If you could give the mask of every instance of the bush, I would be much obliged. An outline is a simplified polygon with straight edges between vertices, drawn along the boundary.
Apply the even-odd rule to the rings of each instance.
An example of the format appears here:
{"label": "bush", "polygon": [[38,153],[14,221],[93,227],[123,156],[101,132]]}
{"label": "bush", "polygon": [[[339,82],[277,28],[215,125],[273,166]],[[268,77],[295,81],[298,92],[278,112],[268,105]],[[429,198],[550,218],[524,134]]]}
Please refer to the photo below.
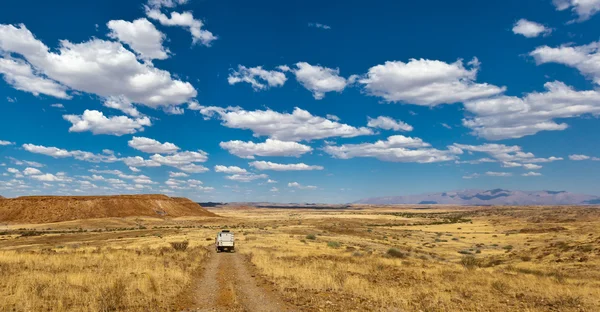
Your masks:
{"label": "bush", "polygon": [[173,249],[177,251],[185,251],[187,248],[189,244],[189,242],[187,241],[184,241],[180,242],[172,242],[170,243]]}
{"label": "bush", "polygon": [[337,248],[341,247],[341,243],[333,241],[331,241],[327,243],[327,246],[333,248]]}
{"label": "bush", "polygon": [[397,248],[391,248],[387,251],[387,255],[394,258],[405,258],[408,256]]}
{"label": "bush", "polygon": [[316,235],[314,234],[310,234],[306,236],[306,239],[311,240],[316,240]]}
{"label": "bush", "polygon": [[512,250],[513,248],[513,246],[511,245],[507,245],[503,247],[502,248],[508,251]]}
{"label": "bush", "polygon": [[479,260],[474,257],[475,256],[468,255],[462,257],[460,262],[465,268],[469,269],[473,269],[478,266],[479,266]]}

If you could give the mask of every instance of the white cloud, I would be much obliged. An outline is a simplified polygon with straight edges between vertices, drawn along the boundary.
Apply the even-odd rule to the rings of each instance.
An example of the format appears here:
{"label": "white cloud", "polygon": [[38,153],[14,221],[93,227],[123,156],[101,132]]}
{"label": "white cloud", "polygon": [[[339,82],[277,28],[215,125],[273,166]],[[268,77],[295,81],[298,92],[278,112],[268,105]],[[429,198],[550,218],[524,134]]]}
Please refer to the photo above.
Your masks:
{"label": "white cloud", "polygon": [[523,164],[523,168],[530,170],[538,170],[542,168],[542,166],[541,165],[533,164]]}
{"label": "white cloud", "polygon": [[148,5],[149,7],[159,9],[163,7],[169,8],[173,8],[179,5],[187,4],[188,0],[148,0]]}
{"label": "white cloud", "polygon": [[308,185],[301,185],[300,183],[296,182],[290,182],[289,184],[288,182],[288,187],[296,188],[298,189],[313,190],[318,188],[316,186]]}
{"label": "white cloud", "polygon": [[259,170],[263,170],[286,171],[300,171],[319,170],[323,170],[323,166],[309,165],[303,163],[291,164],[282,164],[264,161],[255,161],[248,164]]}
{"label": "white cloud", "polygon": [[211,32],[201,28],[205,25],[201,20],[195,19],[192,12],[185,12],[181,13],[175,12],[171,12],[171,16],[170,18],[166,15],[160,12],[160,10],[146,7],[146,15],[151,19],[159,21],[164,26],[177,26],[186,28],[190,31],[193,40],[193,44],[200,43],[206,46],[210,46],[217,37]]}
{"label": "white cloud", "polygon": [[260,66],[249,68],[242,65],[238,65],[238,71],[232,69],[228,77],[228,83],[231,85],[242,82],[249,83],[255,91],[264,90],[273,87],[280,87],[284,85],[287,80],[286,74],[280,71],[270,70],[272,71],[265,70]]}
{"label": "white cloud", "polygon": [[582,155],[574,154],[568,156],[570,160],[579,161],[585,160],[589,160],[591,157],[586,155]]}
{"label": "white cloud", "polygon": [[277,192],[280,190],[278,188],[274,187],[273,186],[270,190],[270,192]]}
{"label": "white cloud", "polygon": [[222,121],[222,125],[230,128],[243,129],[247,129],[253,131],[255,137],[267,136],[273,139],[284,141],[307,141],[335,137],[354,137],[362,135],[370,135],[374,134],[373,130],[365,127],[358,128],[327,119],[319,116],[314,116],[307,111],[296,107],[292,113],[280,113],[269,109],[265,110],[247,111],[240,108],[201,107],[197,110],[207,118],[218,116]]}
{"label": "white cloud", "polygon": [[145,117],[133,119],[125,116],[114,116],[109,118],[104,116],[102,112],[94,110],[85,110],[83,115],[64,115],[63,118],[73,124],[69,129],[69,132],[81,132],[90,131],[94,134],[106,134],[120,136],[126,134],[132,134],[144,130],[144,126],[151,126],[152,124],[149,118]]}
{"label": "white cloud", "polygon": [[351,81],[348,81],[339,75],[339,69],[333,69],[316,65],[312,65],[305,62],[299,62],[295,64],[296,69],[292,70],[296,77],[297,81],[307,89],[313,93],[313,97],[318,100],[322,99],[327,92],[342,92]]}
{"label": "white cloud", "polygon": [[279,183],[275,180],[269,179],[268,178],[267,183],[273,183],[274,184],[275,183]]}
{"label": "white cloud", "polygon": [[545,26],[541,24],[523,19],[519,19],[514,25],[512,29],[513,33],[522,35],[528,38],[532,38],[537,37],[540,35],[549,35],[552,31],[552,29]]}
{"label": "white cloud", "polygon": [[9,173],[14,174],[20,174],[20,171],[18,169],[12,168],[8,168],[6,169]]}
{"label": "white cloud", "polygon": [[215,172],[220,172],[230,174],[244,174],[248,173],[247,170],[236,166],[230,166],[216,165],[214,168]]}
{"label": "white cloud", "polygon": [[209,169],[201,165],[190,163],[190,164],[174,166],[176,168],[183,171],[190,173],[201,173],[209,171]]}
{"label": "white cloud", "polygon": [[465,68],[462,59],[450,64],[441,61],[421,59],[412,59],[407,63],[399,61],[389,61],[384,64],[371,67],[366,75],[360,78],[358,82],[364,85],[366,94],[381,97],[386,101],[427,106],[433,106],[445,103],[449,104],[492,96],[503,92],[506,88],[483,83],[476,83],[475,81],[479,68],[479,62],[476,58],[468,63],[472,68]]}
{"label": "white cloud", "polygon": [[542,158],[537,157],[532,153],[528,152],[524,152],[520,146],[509,146],[501,144],[492,144],[488,143],[481,145],[468,145],[455,143],[452,146],[457,149],[472,152],[486,153],[499,162],[503,164],[504,167],[509,167],[522,166],[527,169],[538,169],[542,167],[534,164],[541,163],[546,163],[563,160],[563,158],[556,157]]}
{"label": "white cloud", "polygon": [[578,15],[578,19],[573,21],[583,22],[587,20],[594,15],[600,11],[600,0],[553,0],[552,2],[558,11],[566,10],[570,8],[573,13]]}
{"label": "white cloud", "polygon": [[0,73],[4,75],[4,80],[16,89],[22,91],[29,92],[37,96],[41,94],[49,95],[57,98],[68,99],[71,97],[66,93],[66,89],[67,88],[52,80],[35,74],[31,66],[27,63],[21,60],[2,58],[0,56]]}
{"label": "white cloud", "polygon": [[[48,78],[70,89],[95,94],[105,98],[113,96],[123,96],[132,102],[155,108],[162,106],[177,105],[187,102],[198,94],[191,84],[172,78],[169,72],[155,68],[151,63],[139,63],[135,54],[126,49],[119,43],[94,38],[82,43],[72,43],[67,40],[61,40],[57,52],[51,52],[51,49],[35,38],[31,32],[23,25],[0,25],[0,49],[8,53],[21,56],[33,67],[37,77]],[[52,95],[61,98],[67,98],[60,92]]]}
{"label": "white cloud", "polygon": [[66,177],[64,173],[57,173],[56,175],[48,173],[44,174],[34,175],[29,176],[31,178],[38,181],[51,182],[68,182],[72,181],[70,178]]}
{"label": "white cloud", "polygon": [[136,156],[132,157],[128,157],[120,159],[128,166],[133,167],[159,167],[162,165],[161,164],[155,161],[147,159],[145,159],[139,156]]}
{"label": "white cloud", "polygon": [[331,29],[331,27],[327,25],[319,23],[308,23],[308,26],[311,27],[323,29],[327,30]]}
{"label": "white cloud", "polygon": [[341,120],[338,116],[332,114],[328,114],[327,113],[326,118],[337,122]]}
{"label": "white cloud", "polygon": [[268,139],[263,143],[245,142],[237,140],[233,141],[223,142],[220,143],[220,147],[227,150],[230,153],[242,158],[253,159],[257,156],[285,156],[298,157],[304,154],[313,151],[311,147],[306,145],[294,142],[281,141],[273,139]]}
{"label": "white cloud", "polygon": [[155,154],[150,157],[150,159],[160,164],[175,167],[192,163],[197,162],[206,162],[208,159],[208,154],[203,151],[199,150],[196,152],[192,151],[188,151],[178,152],[174,154],[166,156]]}
{"label": "white cloud", "polygon": [[569,127],[565,122],[558,123],[553,119],[560,119],[577,117],[586,114],[600,114],[600,93],[596,91],[577,91],[561,82],[549,82],[544,85],[547,91],[542,93],[534,92],[527,94],[522,98],[504,95],[465,103],[465,108],[476,116],[463,119],[463,125],[472,129],[475,135],[491,140],[497,140],[522,137],[535,134],[541,131],[560,131]]}
{"label": "white cloud", "polygon": [[469,179],[478,178],[480,175],[478,173],[474,173],[472,174],[463,176],[462,178],[465,179]]}
{"label": "white cloud", "polygon": [[50,106],[55,108],[59,108],[63,109],[64,107],[64,105],[60,103],[54,103],[56,104],[51,104]]}
{"label": "white cloud", "polygon": [[134,117],[140,117],[141,114],[133,105],[128,99],[122,96],[117,97],[113,96],[107,98],[104,102],[104,106],[110,108],[119,110],[128,115]]}
{"label": "white cloud", "polygon": [[129,45],[139,56],[143,60],[161,59],[166,59],[169,57],[168,53],[169,51],[163,47],[163,42],[166,37],[165,35],[156,29],[156,27],[145,18],[141,18],[131,22],[120,20],[112,20],[107,23],[107,27],[112,31],[107,35],[110,37],[118,40]]}
{"label": "white cloud", "polygon": [[268,177],[267,175],[263,174],[232,174],[234,175],[226,176],[226,179],[232,180],[240,182],[250,182],[257,179],[267,179]]}
{"label": "white cloud", "polygon": [[1,140],[0,141],[0,146],[14,145],[14,143],[9,141]]}
{"label": "white cloud", "polygon": [[587,45],[577,46],[571,46],[565,45],[558,47],[540,46],[530,53],[538,65],[549,63],[556,63],[575,68],[584,76],[592,80],[596,84],[600,85],[600,63],[598,60],[600,57],[600,41],[598,42],[593,42]]}
{"label": "white cloud", "polygon": [[121,160],[112,155],[102,154],[94,154],[94,153],[77,150],[73,151],[69,151],[61,149],[54,147],[47,147],[39,145],[27,144],[23,144],[23,148],[28,152],[46,155],[55,158],[63,158],[70,157],[74,158],[78,160],[96,163],[101,162],[105,162],[109,163]]}
{"label": "white cloud", "polygon": [[346,144],[339,146],[327,145],[322,149],[327,153],[339,159],[348,159],[358,157],[372,157],[383,161],[396,162],[405,162],[428,163],[448,161],[456,159],[455,151],[451,150],[439,150],[430,147],[430,144],[424,142],[419,138],[413,138],[400,135],[389,136],[385,141],[380,140],[374,143],[350,144]]}
{"label": "white cloud", "polygon": [[169,172],[169,177],[173,178],[180,177],[188,177],[188,174],[181,172]]}
{"label": "white cloud", "polygon": [[39,170],[35,168],[27,167],[23,172],[23,174],[28,175],[39,175],[43,173]]}
{"label": "white cloud", "polygon": [[147,153],[167,154],[171,154],[176,152],[180,149],[175,144],[167,142],[161,143],[156,140],[144,137],[136,137],[134,136],[128,143],[129,146],[137,150]]}
{"label": "white cloud", "polygon": [[530,172],[522,174],[522,176],[528,177],[535,176],[542,176],[542,174],[541,173],[533,172]]}
{"label": "white cloud", "polygon": [[40,168],[45,166],[45,165],[38,162],[33,161],[21,160],[17,159],[13,157],[6,157],[12,162],[17,165],[22,166],[22,165],[31,167],[35,167]]}
{"label": "white cloud", "polygon": [[374,128],[380,128],[385,130],[404,131],[412,131],[414,127],[404,122],[399,120],[395,120],[390,117],[384,116],[380,116],[375,119],[368,117],[368,122],[367,126]]}
{"label": "white cloud", "polygon": [[129,166],[129,169],[134,172],[136,172],[136,173],[141,171],[141,170],[135,167],[131,166]]}
{"label": "white cloud", "polygon": [[485,173],[487,176],[502,177],[508,177],[512,176],[512,173],[506,172],[493,172],[489,171]]}

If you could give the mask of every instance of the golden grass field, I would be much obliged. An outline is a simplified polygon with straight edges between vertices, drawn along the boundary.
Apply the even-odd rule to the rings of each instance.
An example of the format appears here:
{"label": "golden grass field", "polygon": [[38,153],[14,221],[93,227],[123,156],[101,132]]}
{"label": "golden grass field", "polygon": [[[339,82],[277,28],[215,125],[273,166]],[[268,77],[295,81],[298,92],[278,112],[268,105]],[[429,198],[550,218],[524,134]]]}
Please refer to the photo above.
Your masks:
{"label": "golden grass field", "polygon": [[[152,218],[116,218],[33,225],[14,224],[0,225],[0,311],[159,311],[180,310],[191,283],[198,277],[218,229],[230,227],[236,234],[238,251],[249,258],[260,278],[270,282],[280,295],[300,310],[351,311],[600,311],[600,209],[579,207],[438,207],[427,209],[404,207],[356,207],[347,210],[257,209],[218,208],[210,210],[223,217],[178,218],[167,220]],[[169,243],[189,241],[186,251],[175,251]]]}

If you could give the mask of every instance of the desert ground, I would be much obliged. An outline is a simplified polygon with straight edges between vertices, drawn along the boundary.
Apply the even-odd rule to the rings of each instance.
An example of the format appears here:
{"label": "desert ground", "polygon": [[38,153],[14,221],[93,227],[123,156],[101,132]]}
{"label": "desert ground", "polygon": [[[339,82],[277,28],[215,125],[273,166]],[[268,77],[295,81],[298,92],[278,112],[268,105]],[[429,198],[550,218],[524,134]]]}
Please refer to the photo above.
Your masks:
{"label": "desert ground", "polygon": [[[600,311],[600,207],[466,207],[406,205],[393,207],[354,206],[344,209],[282,209],[230,206],[209,209],[213,214],[173,217],[134,216],[97,218],[46,223],[2,222],[0,229],[0,311]],[[236,234],[236,253],[216,253],[213,246],[215,233],[226,227]]]}

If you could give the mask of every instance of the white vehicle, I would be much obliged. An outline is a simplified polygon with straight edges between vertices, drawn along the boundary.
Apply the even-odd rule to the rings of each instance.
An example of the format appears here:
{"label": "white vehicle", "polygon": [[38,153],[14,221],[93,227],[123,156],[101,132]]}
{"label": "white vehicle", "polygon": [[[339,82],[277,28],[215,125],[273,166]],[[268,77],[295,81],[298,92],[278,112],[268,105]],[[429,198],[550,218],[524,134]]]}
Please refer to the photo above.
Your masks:
{"label": "white vehicle", "polygon": [[222,231],[218,233],[216,239],[215,243],[216,249],[217,252],[224,251],[233,251],[234,249],[234,234],[228,230],[222,230]]}

